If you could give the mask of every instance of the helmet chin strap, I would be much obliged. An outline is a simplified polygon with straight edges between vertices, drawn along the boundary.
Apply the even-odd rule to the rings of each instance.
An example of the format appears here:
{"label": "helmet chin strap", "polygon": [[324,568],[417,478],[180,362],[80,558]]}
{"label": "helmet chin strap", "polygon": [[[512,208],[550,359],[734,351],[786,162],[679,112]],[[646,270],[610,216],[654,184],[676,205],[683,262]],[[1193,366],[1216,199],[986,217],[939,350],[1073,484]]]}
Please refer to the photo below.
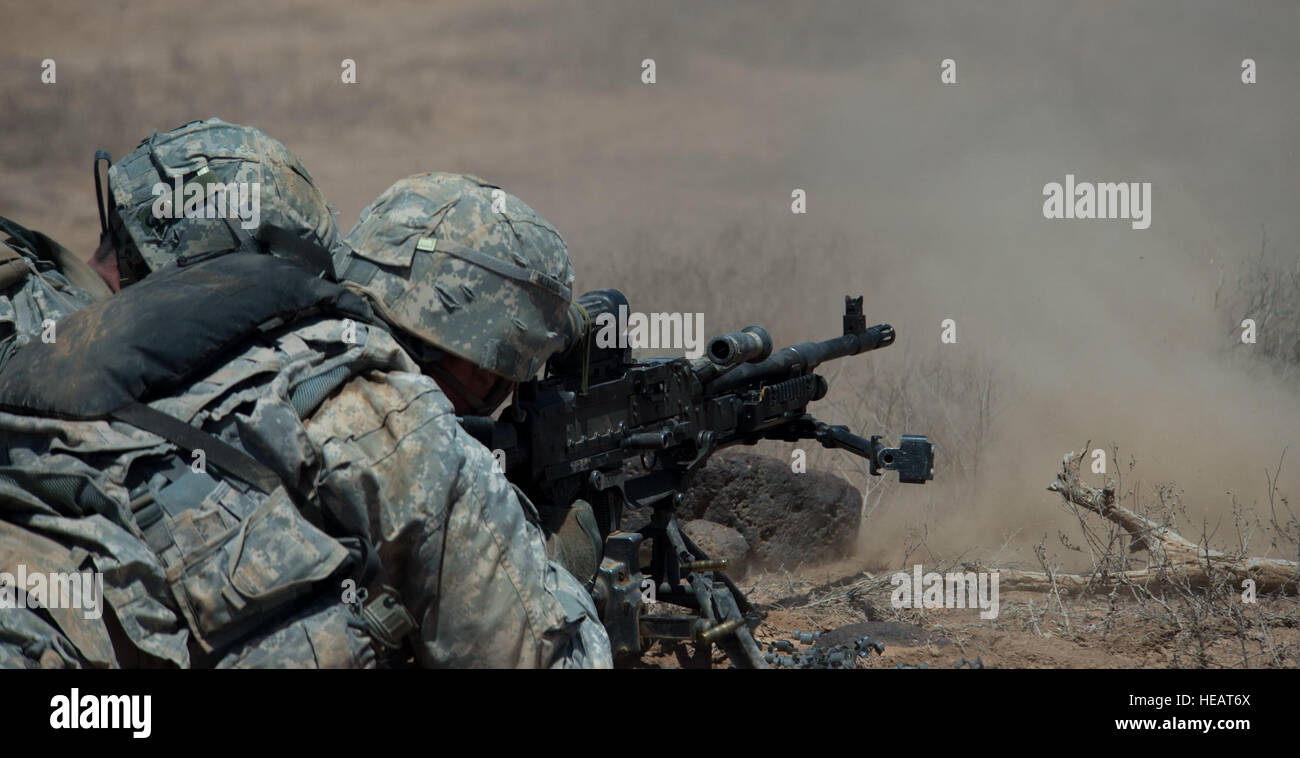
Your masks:
{"label": "helmet chin strap", "polygon": [[96,194],[96,205],[101,227],[101,240],[105,237],[112,237],[112,231],[108,222],[107,214],[110,210],[111,190],[110,197],[106,198],[101,180],[100,163],[102,162],[111,167],[112,159],[108,151],[100,149],[95,152],[92,169]]}

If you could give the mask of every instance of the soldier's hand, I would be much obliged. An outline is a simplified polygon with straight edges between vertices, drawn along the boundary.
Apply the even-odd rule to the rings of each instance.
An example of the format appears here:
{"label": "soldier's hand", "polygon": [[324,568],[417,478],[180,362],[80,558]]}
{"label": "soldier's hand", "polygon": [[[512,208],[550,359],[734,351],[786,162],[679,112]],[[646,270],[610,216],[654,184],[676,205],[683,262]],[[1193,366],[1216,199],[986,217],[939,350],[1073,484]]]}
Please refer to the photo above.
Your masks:
{"label": "soldier's hand", "polygon": [[566,569],[585,586],[592,584],[601,560],[603,549],[599,528],[590,504],[580,498],[567,508],[555,508],[545,518],[546,544],[548,557]]}

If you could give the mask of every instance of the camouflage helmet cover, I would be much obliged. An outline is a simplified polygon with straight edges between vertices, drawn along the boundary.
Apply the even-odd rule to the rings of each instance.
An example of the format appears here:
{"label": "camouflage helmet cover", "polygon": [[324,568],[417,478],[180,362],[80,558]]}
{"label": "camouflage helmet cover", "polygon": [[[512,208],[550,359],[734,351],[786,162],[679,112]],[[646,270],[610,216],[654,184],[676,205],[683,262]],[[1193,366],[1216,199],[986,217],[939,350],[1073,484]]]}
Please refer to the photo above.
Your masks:
{"label": "camouflage helmet cover", "polygon": [[567,317],[574,275],[564,240],[552,225],[521,200],[474,176],[429,172],[398,181],[366,208],[345,241],[344,251],[334,262],[341,279],[366,293],[386,320],[417,338],[516,383],[528,380],[560,345],[559,332]]}
{"label": "camouflage helmet cover", "polygon": [[[120,239],[136,249],[150,271],[155,270],[176,258],[195,260],[211,253],[233,250],[249,240],[269,247],[272,253],[289,258],[309,257],[304,263],[317,270],[328,267],[342,242],[333,211],[302,164],[283,144],[258,129],[213,119],[197,121],[143,140],[137,148],[110,167],[108,177],[115,212],[109,215]],[[192,183],[202,184],[205,199],[215,197],[227,210],[221,218],[184,217],[189,205],[173,211],[171,199],[178,177],[182,183],[182,200],[188,199]],[[257,219],[237,216],[231,190],[241,191],[242,208],[249,209],[252,193],[257,193]],[[312,255],[317,246],[325,250],[326,255]],[[159,207],[169,211],[165,216],[156,212]]]}

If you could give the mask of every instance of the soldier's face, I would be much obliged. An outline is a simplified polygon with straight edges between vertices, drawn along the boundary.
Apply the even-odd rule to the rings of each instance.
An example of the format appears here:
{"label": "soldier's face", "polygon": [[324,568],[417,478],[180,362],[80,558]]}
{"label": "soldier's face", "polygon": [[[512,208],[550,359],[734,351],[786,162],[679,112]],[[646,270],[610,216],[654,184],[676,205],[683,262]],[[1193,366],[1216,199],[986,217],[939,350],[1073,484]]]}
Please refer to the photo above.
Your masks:
{"label": "soldier's face", "polygon": [[[442,368],[450,374],[467,390],[475,396],[473,400],[462,395],[457,388],[438,383],[452,402],[456,413],[460,415],[470,414],[487,415],[496,409],[513,388],[514,383],[485,370],[468,361],[448,354],[444,356],[441,362]],[[484,401],[492,405],[489,409],[482,406]]]}

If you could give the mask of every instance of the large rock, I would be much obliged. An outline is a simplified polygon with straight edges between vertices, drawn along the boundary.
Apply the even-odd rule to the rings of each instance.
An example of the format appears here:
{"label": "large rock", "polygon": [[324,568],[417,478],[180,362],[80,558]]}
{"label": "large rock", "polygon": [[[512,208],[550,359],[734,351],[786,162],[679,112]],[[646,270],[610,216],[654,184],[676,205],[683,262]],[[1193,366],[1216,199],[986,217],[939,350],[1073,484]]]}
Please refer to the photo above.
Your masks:
{"label": "large rock", "polygon": [[707,555],[712,558],[725,559],[727,563],[726,573],[734,579],[739,579],[747,572],[750,546],[741,533],[733,528],[707,520],[695,519],[682,523],[682,528],[687,537]]}
{"label": "large rock", "polygon": [[785,460],[755,454],[731,451],[715,455],[693,481],[678,512],[680,520],[704,519],[738,530],[750,547],[750,563],[771,568],[816,563],[847,556],[855,545],[861,512],[861,493],[845,480],[825,472],[793,473]]}

